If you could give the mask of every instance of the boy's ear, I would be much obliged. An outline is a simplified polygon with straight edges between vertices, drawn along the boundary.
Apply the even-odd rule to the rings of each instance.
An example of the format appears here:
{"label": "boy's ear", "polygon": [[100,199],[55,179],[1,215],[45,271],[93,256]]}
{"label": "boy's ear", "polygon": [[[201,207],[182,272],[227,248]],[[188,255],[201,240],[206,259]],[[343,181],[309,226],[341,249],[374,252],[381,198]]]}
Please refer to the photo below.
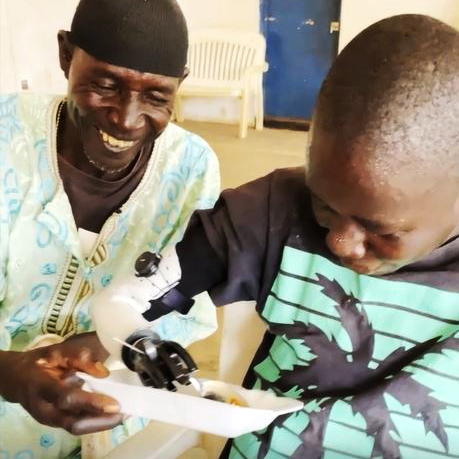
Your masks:
{"label": "boy's ear", "polygon": [[66,78],[68,79],[69,71],[71,62],[73,55],[74,49],[74,45],[70,41],[68,37],[68,31],[60,30],[57,35],[59,50],[59,56],[60,66],[64,73]]}

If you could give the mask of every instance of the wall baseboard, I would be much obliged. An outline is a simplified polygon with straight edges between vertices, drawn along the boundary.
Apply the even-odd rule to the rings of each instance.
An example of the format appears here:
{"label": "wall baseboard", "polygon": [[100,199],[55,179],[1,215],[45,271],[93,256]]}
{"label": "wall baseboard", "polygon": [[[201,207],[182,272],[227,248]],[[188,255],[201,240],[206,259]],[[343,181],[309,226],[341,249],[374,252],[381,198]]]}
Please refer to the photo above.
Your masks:
{"label": "wall baseboard", "polygon": [[[268,128],[281,129],[286,129],[300,131],[309,131],[310,127],[310,120],[295,118],[291,118],[275,117],[265,116],[263,125]],[[239,124],[239,120],[235,120],[216,117],[188,117],[184,119],[187,121],[214,123],[238,126]],[[252,121],[248,123],[249,128],[254,128],[256,124]],[[177,123],[176,119],[171,119],[172,122]]]}
{"label": "wall baseboard", "polygon": [[[190,117],[192,116],[184,118],[184,122],[188,121],[193,122],[215,123],[227,125],[232,125],[238,128],[239,124],[239,120],[235,119],[236,120],[217,117]],[[256,122],[252,121],[248,123],[248,128],[254,128]],[[174,123],[179,124],[175,117],[170,119]]]}
{"label": "wall baseboard", "polygon": [[303,119],[299,118],[289,118],[269,116],[264,116],[264,126],[266,127],[280,129],[286,129],[302,131],[309,131],[310,127],[310,120]]}

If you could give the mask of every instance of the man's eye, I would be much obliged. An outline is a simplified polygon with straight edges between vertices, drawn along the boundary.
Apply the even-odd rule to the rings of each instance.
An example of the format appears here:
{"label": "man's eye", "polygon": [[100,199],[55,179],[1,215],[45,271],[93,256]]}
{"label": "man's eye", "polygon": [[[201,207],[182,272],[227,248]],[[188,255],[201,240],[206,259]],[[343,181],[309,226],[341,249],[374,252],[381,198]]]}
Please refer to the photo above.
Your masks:
{"label": "man's eye", "polygon": [[116,90],[116,86],[113,84],[102,82],[96,82],[92,84],[95,88],[96,89],[104,91],[114,91]]}
{"label": "man's eye", "polygon": [[145,96],[147,100],[156,104],[164,104],[168,103],[168,99],[161,95],[157,93],[147,93]]}
{"label": "man's eye", "polygon": [[384,234],[380,234],[379,237],[386,239],[384,240],[393,241],[397,241],[402,238],[406,231],[399,231],[397,232],[390,233]]}

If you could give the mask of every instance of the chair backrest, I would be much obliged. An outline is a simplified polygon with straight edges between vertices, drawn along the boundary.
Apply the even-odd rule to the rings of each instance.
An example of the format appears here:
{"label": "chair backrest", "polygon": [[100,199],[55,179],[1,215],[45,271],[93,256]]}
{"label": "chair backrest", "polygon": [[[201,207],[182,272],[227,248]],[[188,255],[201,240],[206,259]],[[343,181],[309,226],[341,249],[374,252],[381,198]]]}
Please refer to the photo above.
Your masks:
{"label": "chair backrest", "polygon": [[240,81],[245,69],[250,66],[263,64],[265,59],[266,44],[263,35],[255,32],[248,32],[239,30],[220,28],[191,29],[190,34],[188,57],[188,64],[191,79],[226,82]]}

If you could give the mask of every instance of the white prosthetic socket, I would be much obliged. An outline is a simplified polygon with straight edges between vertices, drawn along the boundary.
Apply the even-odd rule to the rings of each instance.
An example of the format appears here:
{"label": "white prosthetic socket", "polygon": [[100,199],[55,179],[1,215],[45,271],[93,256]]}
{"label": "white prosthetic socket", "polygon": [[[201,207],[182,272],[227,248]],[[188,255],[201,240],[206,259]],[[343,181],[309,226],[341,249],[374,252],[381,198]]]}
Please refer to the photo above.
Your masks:
{"label": "white prosthetic socket", "polygon": [[109,353],[114,360],[122,360],[122,353],[123,343],[127,342],[129,337],[135,333],[150,328],[152,322],[144,317],[154,306],[149,301],[161,299],[179,283],[181,276],[180,264],[174,246],[165,250],[160,256],[147,252],[143,253],[136,261],[135,269],[124,278],[115,280],[107,287],[95,293],[93,297],[90,312],[92,320],[101,343]]}

